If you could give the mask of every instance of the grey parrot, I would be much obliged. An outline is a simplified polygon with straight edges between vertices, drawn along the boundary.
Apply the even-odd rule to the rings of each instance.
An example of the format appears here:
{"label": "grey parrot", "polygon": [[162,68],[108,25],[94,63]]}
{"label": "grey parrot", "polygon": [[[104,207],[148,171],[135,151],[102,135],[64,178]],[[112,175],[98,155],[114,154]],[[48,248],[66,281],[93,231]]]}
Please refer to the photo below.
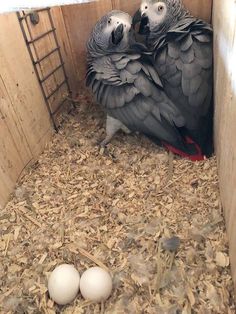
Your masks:
{"label": "grey parrot", "polygon": [[[189,158],[194,159],[202,159],[206,156],[210,156],[213,151],[213,96],[213,87],[212,70],[213,66],[212,49],[212,29],[209,24],[199,19],[192,16],[184,7],[181,0],[143,0],[139,9],[133,18],[133,25],[140,23],[139,34],[144,34],[146,38],[146,43],[149,51],[152,52],[153,64],[159,76],[166,94],[180,111],[186,123],[182,133],[186,141],[195,145],[196,151],[196,155]],[[167,147],[174,152],[176,152],[176,147]]]}
{"label": "grey parrot", "polygon": [[145,135],[159,145],[171,146],[175,148],[177,152],[180,151],[186,156],[191,156],[196,154],[195,147],[192,143],[187,142],[184,135],[182,134],[187,122],[180,109],[165,93],[159,77],[147,55],[143,46],[135,43],[132,38],[132,18],[127,14],[120,11],[113,11],[103,17],[98,21],[93,30],[87,44],[88,60],[86,80],[87,86],[90,86],[95,96],[97,102],[103,106],[108,117],[107,122],[107,135],[102,144],[106,145],[118,129],[125,127],[127,131],[136,131]]}

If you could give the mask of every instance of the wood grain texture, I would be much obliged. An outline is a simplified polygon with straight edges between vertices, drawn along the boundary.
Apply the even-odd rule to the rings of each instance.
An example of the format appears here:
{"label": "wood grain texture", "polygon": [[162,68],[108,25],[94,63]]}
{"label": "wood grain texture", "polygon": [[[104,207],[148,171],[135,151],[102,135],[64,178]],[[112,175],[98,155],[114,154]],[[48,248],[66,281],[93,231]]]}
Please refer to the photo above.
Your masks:
{"label": "wood grain texture", "polygon": [[134,0],[130,1],[124,0],[111,0],[112,2],[112,8],[114,9],[118,9],[126,12],[132,15],[136,12],[140,5],[141,1],[139,0]]}
{"label": "wood grain texture", "polygon": [[218,162],[220,182],[221,197],[225,215],[230,247],[230,257],[233,277],[236,290],[236,251],[235,247],[236,239],[236,230],[235,226],[236,216],[236,195],[235,191],[236,185],[236,101],[236,63],[235,59],[236,53],[236,2],[233,0],[228,0],[227,2],[217,1],[214,2],[213,18],[214,34],[215,68],[215,105],[216,109],[215,120],[215,138]]}
{"label": "wood grain texture", "polygon": [[[51,30],[52,26],[49,18],[48,11],[39,12],[39,23],[35,25],[30,22],[30,17],[28,17],[23,21],[24,28],[27,32],[28,40],[33,39]],[[57,44],[53,33],[50,33],[39,40],[35,42],[30,46],[33,48],[34,56],[34,61],[35,61],[41,58],[57,47]],[[58,51],[56,51],[41,62],[37,66],[39,74],[41,79],[48,75],[52,71],[59,66],[61,62]],[[64,74],[62,69],[59,69],[44,82],[43,85],[46,91],[46,94],[49,95],[64,79]],[[66,84],[62,88],[49,99],[49,103],[52,111],[56,110],[63,97],[63,93],[66,94]]]}
{"label": "wood grain texture", "polygon": [[[183,0],[183,2],[185,6],[193,15],[201,18],[209,22],[211,21],[212,5],[212,0],[200,0],[196,1],[190,0]],[[140,6],[141,0],[134,0],[130,1],[124,0],[112,0],[112,3],[113,9],[119,9],[123,11],[125,11],[132,15],[138,8]]]}
{"label": "wood grain texture", "polygon": [[211,23],[212,12],[212,8],[213,0],[183,0],[183,2],[186,8],[189,10],[192,15],[200,18],[210,23]]}
{"label": "wood grain texture", "polygon": [[0,76],[0,98],[1,96],[0,116],[0,206],[4,205],[18,178],[24,167],[32,160],[38,157],[41,152],[50,138],[51,132],[51,125],[42,94],[24,41],[16,14],[12,13],[7,15],[0,16],[0,41],[1,45],[0,54],[0,65],[1,69]]}
{"label": "wood grain texture", "polygon": [[[78,90],[76,75],[76,65],[75,67],[72,51],[71,43],[68,36],[66,27],[63,15],[62,8],[60,7],[53,7],[52,9],[51,7],[51,12],[55,27],[56,27],[56,31],[63,60],[64,60],[66,72],[68,76],[70,88],[71,88],[72,92]],[[71,95],[74,96],[76,95]]]}
{"label": "wood grain texture", "polygon": [[4,204],[14,187],[16,181],[21,171],[24,167],[25,162],[29,161],[32,157],[32,155],[27,144],[26,138],[22,133],[22,129],[18,118],[15,114],[10,97],[7,91],[1,76],[0,78],[0,96],[1,100],[0,105],[0,209]]}

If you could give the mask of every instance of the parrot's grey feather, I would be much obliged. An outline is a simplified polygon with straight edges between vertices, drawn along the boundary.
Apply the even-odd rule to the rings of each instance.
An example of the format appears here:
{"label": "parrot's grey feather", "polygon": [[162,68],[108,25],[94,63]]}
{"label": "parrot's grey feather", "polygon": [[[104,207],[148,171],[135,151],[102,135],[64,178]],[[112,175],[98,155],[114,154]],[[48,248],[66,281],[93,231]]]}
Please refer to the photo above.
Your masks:
{"label": "parrot's grey feather", "polygon": [[160,52],[159,56],[158,57],[158,62],[159,66],[167,64],[166,63],[166,56],[167,52],[166,49],[162,49]]}
{"label": "parrot's grey feather", "polygon": [[103,97],[104,94],[104,90],[106,86],[104,84],[100,84],[100,85],[97,91],[97,99],[99,103]]}
{"label": "parrot's grey feather", "polygon": [[171,77],[177,73],[177,66],[174,62],[173,64],[170,64],[166,66],[166,72],[163,76],[163,78],[167,80],[171,78]]}
{"label": "parrot's grey feather", "polygon": [[140,54],[139,54],[131,53],[133,54],[129,54],[129,59],[132,60],[139,60],[140,58]]}
{"label": "parrot's grey feather", "polygon": [[[95,67],[94,69],[95,75],[91,75],[91,68],[89,74],[93,80],[91,84],[98,102],[104,106],[110,116],[120,121],[130,130],[142,132],[148,136],[153,137],[161,141],[167,142],[184,150],[184,145],[177,127],[183,127],[185,124],[185,120],[179,111],[162,90],[162,85],[159,77],[154,68],[150,64],[141,62],[141,54],[138,60],[137,55],[133,58],[129,58],[129,54],[119,58],[117,55],[113,59],[108,55],[102,58],[98,61],[94,59]],[[120,84],[114,84],[113,79]],[[107,73],[112,74],[112,79]]]}
{"label": "parrot's grey feather", "polygon": [[181,74],[178,70],[173,76],[172,74],[172,78],[171,76],[168,81],[169,83],[172,87],[176,87],[180,86],[181,82],[182,75]]}
{"label": "parrot's grey feather", "polygon": [[136,78],[136,76],[135,75],[130,73],[128,70],[124,69],[120,71],[120,77],[122,82],[125,83],[125,82],[128,83],[134,83],[134,82]]}
{"label": "parrot's grey feather", "polygon": [[[209,102],[211,101],[212,97],[212,92],[213,92],[212,90],[210,94],[208,91],[207,96],[206,99],[205,99],[203,104],[202,106],[202,110],[200,114],[204,117],[206,115],[207,115],[209,108]],[[211,87],[211,84],[213,83],[209,83],[208,89],[209,91],[209,87]]]}
{"label": "parrot's grey feather", "polygon": [[126,69],[129,73],[130,71],[130,74],[134,74],[132,75],[139,73],[141,69],[142,66],[140,62],[131,62],[127,65]]}
{"label": "parrot's grey feather", "polygon": [[186,35],[188,36],[184,36],[184,39],[182,40],[181,47],[181,51],[185,51],[187,50],[192,46],[193,42],[191,34]]}
{"label": "parrot's grey feather", "polygon": [[193,44],[195,55],[197,58],[204,59],[204,58],[208,59],[212,59],[212,48],[210,44],[203,44],[203,42],[200,46],[198,42],[194,41]]}
{"label": "parrot's grey feather", "polygon": [[177,68],[182,72],[184,64],[180,58],[178,60],[177,59],[175,63],[177,67]]}
{"label": "parrot's grey feather", "polygon": [[91,85],[93,93],[96,93],[101,83],[102,82],[93,79],[91,83]]}
{"label": "parrot's grey feather", "polygon": [[196,58],[196,63],[200,65],[203,69],[207,69],[212,68],[212,59],[210,58],[200,59],[202,58]]}
{"label": "parrot's grey feather", "polygon": [[181,85],[183,90],[183,94],[186,96],[190,96],[191,95],[190,90],[190,81],[191,83],[190,79],[187,78],[187,80],[182,74],[182,83]]}
{"label": "parrot's grey feather", "polygon": [[135,116],[137,120],[141,120],[142,121],[146,118],[149,113],[151,108],[150,104],[149,104],[144,101],[141,100],[143,99],[139,97],[136,101],[136,105],[132,108],[133,115]]}
{"label": "parrot's grey feather", "polygon": [[135,96],[139,94],[139,91],[135,86],[131,85],[132,86],[127,86],[125,90],[125,99],[126,103],[132,102],[130,101],[133,100]]}
{"label": "parrot's grey feather", "polygon": [[99,44],[97,48],[94,38],[89,39],[88,50],[89,56],[88,61],[87,84],[91,86],[97,100],[105,109],[108,115],[119,121],[129,129],[143,133],[156,142],[168,144],[186,153],[195,153],[196,150],[187,145],[185,135],[191,135],[190,139],[197,133],[203,117],[210,107],[212,91],[211,81],[212,69],[212,32],[209,25],[181,11],[180,1],[164,0],[164,3],[176,5],[176,11],[182,18],[171,20],[171,28],[167,30],[166,25],[162,25],[162,33],[159,29],[150,33],[148,40],[153,53],[138,49],[132,50],[131,45],[128,49],[108,48],[104,51],[102,43],[106,42],[103,36],[107,35],[107,29],[103,33],[102,28],[97,40]]}
{"label": "parrot's grey feather", "polygon": [[148,65],[145,67],[147,68],[151,78],[157,85],[163,87],[162,83],[157,73],[153,67]]}
{"label": "parrot's grey feather", "polygon": [[175,137],[177,142],[178,139],[179,140],[181,141],[181,138],[176,138],[175,129],[171,126],[167,124],[166,125],[164,120],[161,121],[157,120],[157,118],[153,115],[151,114],[147,116],[147,117],[144,121],[144,125],[147,129],[149,134],[154,137],[159,137],[161,140],[166,139],[164,140],[170,143],[172,142],[172,138]]}
{"label": "parrot's grey feather", "polygon": [[154,67],[157,69],[160,76],[164,75],[166,73],[166,69],[167,65],[165,64],[160,66]]}
{"label": "parrot's grey feather", "polygon": [[207,35],[203,34],[201,34],[193,36],[200,42],[206,42],[204,43],[209,42],[207,43],[211,42],[211,38]]}
{"label": "parrot's grey feather", "polygon": [[190,95],[196,93],[200,86],[202,82],[202,77],[200,75],[196,75],[195,77],[190,80],[190,87],[189,85],[190,90],[189,93]]}
{"label": "parrot's grey feather", "polygon": [[195,62],[193,63],[184,63],[183,66],[182,71],[184,78],[189,79],[193,78],[196,75],[200,74],[200,73],[202,69],[200,65],[199,65]]}
{"label": "parrot's grey feather", "polygon": [[120,53],[118,54],[113,54],[110,56],[111,60],[115,62],[120,61],[124,56],[125,58],[125,54]]}
{"label": "parrot's grey feather", "polygon": [[168,53],[170,57],[175,59],[179,58],[180,53],[179,44],[178,46],[177,42],[170,42],[168,45]]}
{"label": "parrot's grey feather", "polygon": [[201,106],[206,98],[208,93],[209,87],[207,83],[203,81],[200,86],[197,92],[189,96],[189,102],[191,106],[193,106],[197,107]]}
{"label": "parrot's grey feather", "polygon": [[115,63],[115,65],[118,70],[122,70],[122,69],[126,68],[127,65],[130,60],[129,58],[123,57],[122,59]]}
{"label": "parrot's grey feather", "polygon": [[193,62],[195,57],[194,52],[194,50],[191,46],[189,49],[185,51],[181,51],[180,53],[180,57],[184,64],[185,63],[191,63]]}
{"label": "parrot's grey feather", "polygon": [[148,80],[142,75],[139,75],[135,81],[134,84],[135,86],[144,96],[148,97],[152,95],[152,86]]}

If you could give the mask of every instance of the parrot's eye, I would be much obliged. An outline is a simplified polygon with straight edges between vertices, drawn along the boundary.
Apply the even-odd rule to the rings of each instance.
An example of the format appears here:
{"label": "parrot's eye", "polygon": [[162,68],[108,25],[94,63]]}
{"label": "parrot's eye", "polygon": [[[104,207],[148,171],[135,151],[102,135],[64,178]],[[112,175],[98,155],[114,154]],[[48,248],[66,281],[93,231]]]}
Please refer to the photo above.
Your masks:
{"label": "parrot's eye", "polygon": [[145,9],[148,9],[148,6],[145,6]]}
{"label": "parrot's eye", "polygon": [[158,7],[158,11],[161,12],[162,12],[164,8],[165,7],[161,5]]}
{"label": "parrot's eye", "polygon": [[109,19],[108,22],[108,24],[111,24],[111,19]]}

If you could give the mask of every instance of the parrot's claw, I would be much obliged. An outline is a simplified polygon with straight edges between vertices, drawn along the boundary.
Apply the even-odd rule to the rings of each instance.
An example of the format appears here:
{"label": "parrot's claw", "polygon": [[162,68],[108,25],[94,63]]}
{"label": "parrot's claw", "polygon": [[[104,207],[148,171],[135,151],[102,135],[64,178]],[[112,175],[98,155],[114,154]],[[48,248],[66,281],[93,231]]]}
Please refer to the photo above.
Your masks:
{"label": "parrot's claw", "polygon": [[109,155],[107,146],[108,142],[107,143],[106,139],[105,139],[101,141],[99,139],[96,144],[98,146],[99,152],[101,155],[107,155],[105,156]]}
{"label": "parrot's claw", "polygon": [[99,142],[97,143],[99,148],[99,154],[105,156],[109,157],[110,158],[115,162],[117,159],[113,153],[111,149],[110,151],[107,146],[109,144],[110,140],[105,139],[101,142]]}

